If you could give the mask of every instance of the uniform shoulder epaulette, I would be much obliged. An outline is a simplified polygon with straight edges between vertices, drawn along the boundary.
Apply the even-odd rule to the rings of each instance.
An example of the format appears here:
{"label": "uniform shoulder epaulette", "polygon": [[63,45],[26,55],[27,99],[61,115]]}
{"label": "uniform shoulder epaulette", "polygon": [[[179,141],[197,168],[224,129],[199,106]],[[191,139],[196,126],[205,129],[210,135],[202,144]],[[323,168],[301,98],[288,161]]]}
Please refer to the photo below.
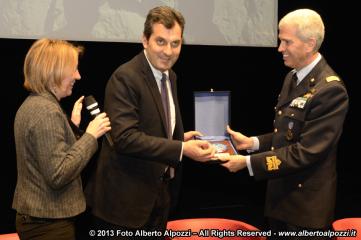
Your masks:
{"label": "uniform shoulder epaulette", "polygon": [[329,82],[336,81],[340,81],[339,77],[333,75],[333,76],[326,77],[326,81]]}

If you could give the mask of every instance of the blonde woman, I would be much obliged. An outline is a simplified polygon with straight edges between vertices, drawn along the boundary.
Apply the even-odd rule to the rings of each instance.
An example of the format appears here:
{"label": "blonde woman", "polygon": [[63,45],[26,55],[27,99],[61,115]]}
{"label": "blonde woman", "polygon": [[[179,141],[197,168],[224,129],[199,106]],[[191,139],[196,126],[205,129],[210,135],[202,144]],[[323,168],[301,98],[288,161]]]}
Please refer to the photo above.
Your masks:
{"label": "blonde woman", "polygon": [[75,82],[81,78],[78,68],[78,57],[83,48],[77,47],[66,41],[61,40],[39,39],[32,45],[26,56],[24,66],[24,86],[30,93],[18,110],[15,119],[14,127],[18,176],[13,202],[13,208],[17,211],[16,222],[16,229],[21,239],[75,239],[74,217],[85,211],[85,202],[80,175],[82,171],[98,147],[97,139],[111,129],[109,119],[104,112],[100,114],[90,122],[83,135],[79,135],[76,130],[80,123],[83,97],[79,98],[74,105],[71,118],[69,120],[59,104],[60,100],[72,94],[72,89]]}

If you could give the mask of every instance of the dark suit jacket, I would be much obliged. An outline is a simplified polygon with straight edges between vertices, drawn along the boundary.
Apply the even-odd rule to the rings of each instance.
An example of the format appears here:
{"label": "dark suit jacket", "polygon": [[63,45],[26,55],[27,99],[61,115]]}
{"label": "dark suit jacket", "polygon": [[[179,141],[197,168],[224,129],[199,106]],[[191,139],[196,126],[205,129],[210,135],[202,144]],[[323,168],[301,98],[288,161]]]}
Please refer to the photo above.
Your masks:
{"label": "dark suit jacket", "polygon": [[180,157],[184,132],[177,98],[176,83],[176,75],[172,70],[168,71],[171,83],[176,115],[176,123],[172,140],[167,139],[165,117],[162,105],[160,91],[143,51],[130,61],[122,65],[114,72],[106,86],[105,99],[105,111],[110,117],[112,129],[111,134],[114,144],[114,148],[110,148],[104,140],[95,175],[87,191],[87,198],[92,208],[94,215],[114,224],[130,228],[142,227],[149,217],[162,183],[162,178],[167,165],[176,168],[175,177],[171,182],[171,186],[179,184]]}
{"label": "dark suit jacket", "polygon": [[260,143],[260,152],[251,156],[251,163],[256,179],[269,178],[265,205],[265,215],[298,226],[312,228],[323,228],[329,226],[332,222],[335,203],[336,187],[336,165],[337,145],[342,132],[343,123],[348,109],[348,96],[342,81],[336,75],[323,58],[319,62],[290,95],[285,94],[290,84],[292,73],[287,75],[275,109],[274,132],[259,137]]}

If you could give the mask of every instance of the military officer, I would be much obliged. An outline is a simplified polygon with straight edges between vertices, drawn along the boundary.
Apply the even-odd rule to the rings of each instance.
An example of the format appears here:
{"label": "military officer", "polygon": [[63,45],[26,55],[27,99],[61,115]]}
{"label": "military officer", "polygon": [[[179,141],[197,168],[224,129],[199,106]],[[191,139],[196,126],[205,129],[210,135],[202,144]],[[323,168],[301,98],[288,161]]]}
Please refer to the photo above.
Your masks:
{"label": "military officer", "polygon": [[253,154],[246,156],[240,155],[222,156],[222,160],[230,160],[223,165],[233,173],[247,167],[250,175],[258,179],[268,179],[265,207],[265,214],[269,221],[270,229],[276,232],[284,230],[324,230],[329,228],[333,220],[336,190],[336,167],[337,145],[342,132],[343,123],[348,109],[348,96],[345,86],[340,78],[327,63],[324,57],[318,52],[324,38],[324,26],[320,15],[311,9],[300,9],[289,13],[279,21],[279,34],[280,44],[278,50],[283,56],[284,64],[292,69],[286,76],[275,109],[274,130],[270,133],[255,137],[248,137],[229,128],[227,129],[239,150],[247,150]]}

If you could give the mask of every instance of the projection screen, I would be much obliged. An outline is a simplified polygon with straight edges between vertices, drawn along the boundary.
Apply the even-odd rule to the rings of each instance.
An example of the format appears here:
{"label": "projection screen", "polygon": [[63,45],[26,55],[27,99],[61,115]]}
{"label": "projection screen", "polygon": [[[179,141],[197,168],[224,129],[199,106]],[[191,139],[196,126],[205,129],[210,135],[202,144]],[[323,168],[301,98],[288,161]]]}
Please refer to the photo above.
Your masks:
{"label": "projection screen", "polygon": [[182,12],[186,20],[184,36],[186,44],[212,45],[249,46],[274,47],[277,45],[277,0],[0,0],[0,38],[36,39],[42,37],[48,37],[82,41],[140,42],[145,16],[150,8],[160,5],[167,5],[175,8]]}

